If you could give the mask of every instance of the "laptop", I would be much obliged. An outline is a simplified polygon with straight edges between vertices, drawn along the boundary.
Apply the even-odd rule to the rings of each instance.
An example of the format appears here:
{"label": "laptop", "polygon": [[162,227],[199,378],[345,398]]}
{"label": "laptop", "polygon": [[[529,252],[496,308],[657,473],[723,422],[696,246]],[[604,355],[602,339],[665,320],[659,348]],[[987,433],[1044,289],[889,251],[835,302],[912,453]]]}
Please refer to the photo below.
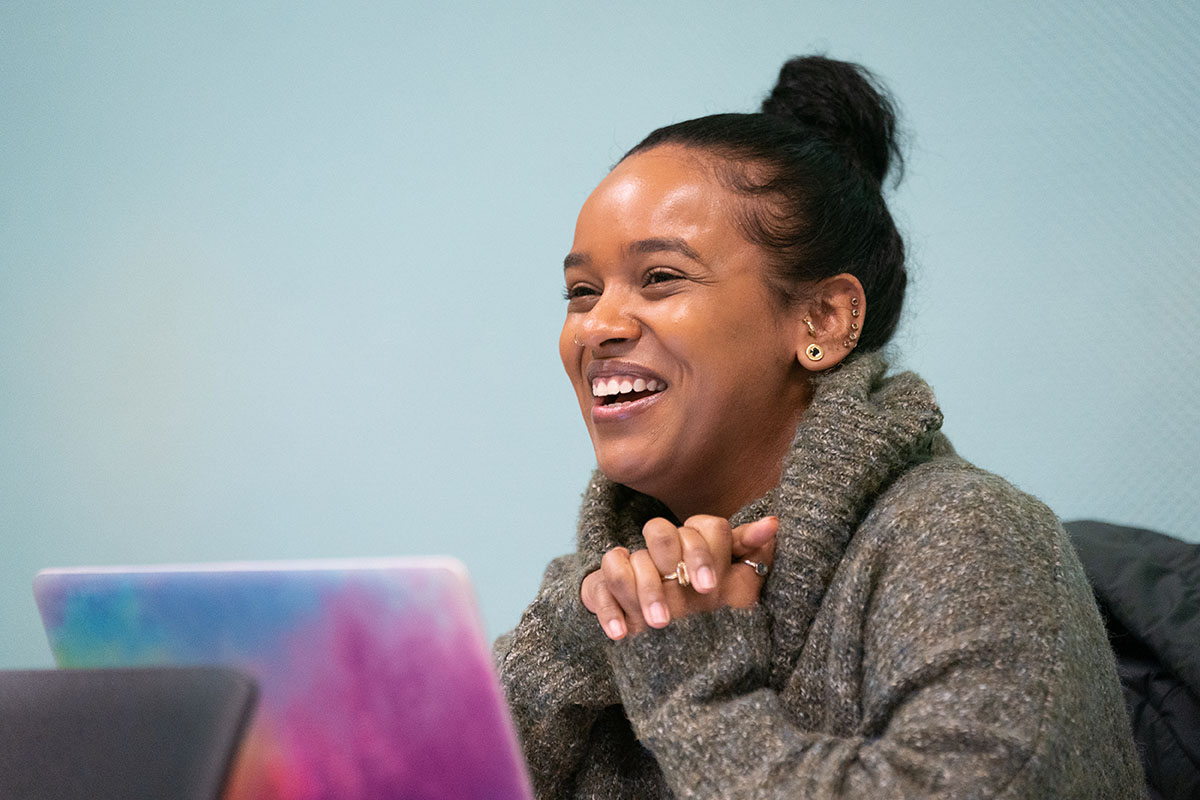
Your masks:
{"label": "laptop", "polygon": [[160,667],[152,668],[83,670],[0,670],[0,797],[10,800],[128,800],[132,798],[172,798],[176,800],[219,800],[231,761],[255,702],[256,687],[251,677],[226,667]]}
{"label": "laptop", "polygon": [[379,798],[529,800],[531,790],[464,567],[452,558],[274,562],[44,570],[35,578],[35,595],[55,660],[60,667],[81,668],[169,665],[229,665],[251,674],[259,685],[259,706],[235,762],[226,795],[231,800],[297,800]]}

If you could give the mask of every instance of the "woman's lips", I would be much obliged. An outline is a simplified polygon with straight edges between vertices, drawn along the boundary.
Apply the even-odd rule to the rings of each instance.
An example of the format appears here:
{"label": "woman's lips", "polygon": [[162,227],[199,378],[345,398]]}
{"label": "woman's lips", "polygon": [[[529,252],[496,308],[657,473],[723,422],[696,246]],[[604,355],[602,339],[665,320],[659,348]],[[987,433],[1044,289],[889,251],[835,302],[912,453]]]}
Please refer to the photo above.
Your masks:
{"label": "woman's lips", "polygon": [[604,403],[603,398],[596,398],[591,410],[592,421],[598,423],[622,421],[630,418],[645,411],[658,401],[664,392],[660,391],[652,393],[643,393],[635,399],[608,404]]}
{"label": "woman's lips", "polygon": [[668,388],[668,382],[652,370],[636,362],[619,359],[594,360],[587,368],[586,377],[593,397],[592,418],[594,422],[620,421],[640,413],[651,407]]}
{"label": "woman's lips", "polygon": [[657,378],[646,378],[640,375],[626,374],[615,374],[593,378],[592,385],[593,405],[591,410],[593,422],[608,422],[625,420],[646,410],[656,402],[667,387],[666,382]]}

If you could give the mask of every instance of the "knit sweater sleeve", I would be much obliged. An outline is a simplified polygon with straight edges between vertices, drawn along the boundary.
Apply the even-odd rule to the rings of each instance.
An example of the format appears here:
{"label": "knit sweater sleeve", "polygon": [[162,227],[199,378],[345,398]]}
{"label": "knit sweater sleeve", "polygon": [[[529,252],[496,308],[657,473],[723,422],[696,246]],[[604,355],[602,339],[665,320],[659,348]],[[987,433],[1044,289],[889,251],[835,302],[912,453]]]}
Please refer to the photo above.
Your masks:
{"label": "knit sweater sleeve", "polygon": [[493,653],[535,789],[537,797],[565,797],[585,751],[590,728],[603,709],[619,702],[602,648],[603,637],[598,624],[580,601],[580,586],[584,576],[597,567],[579,553],[552,560],[546,571],[537,596],[523,614],[517,628],[501,636],[494,644]]}
{"label": "knit sweater sleeve", "polygon": [[1101,633],[1097,639],[1087,588],[1052,533],[1057,526],[1048,510],[1013,491],[985,489],[951,502],[952,508],[931,508],[929,494],[874,520],[876,534],[861,531],[829,587],[816,587],[824,605],[789,681],[775,689],[769,687],[770,622],[763,606],[692,616],[611,646],[609,654],[619,692],[639,740],[651,751],[678,798],[1066,798],[1139,796],[1139,786],[1104,770],[1131,775],[1128,753],[1120,749],[1120,721],[1103,715],[1120,706],[1112,700],[1111,656]]}

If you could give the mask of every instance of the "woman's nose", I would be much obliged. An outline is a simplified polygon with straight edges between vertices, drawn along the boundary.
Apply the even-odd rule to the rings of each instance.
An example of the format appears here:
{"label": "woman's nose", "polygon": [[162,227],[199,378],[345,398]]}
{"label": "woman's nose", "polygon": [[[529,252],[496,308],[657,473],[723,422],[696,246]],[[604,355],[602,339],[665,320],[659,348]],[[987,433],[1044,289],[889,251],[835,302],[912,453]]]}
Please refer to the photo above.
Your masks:
{"label": "woman's nose", "polygon": [[579,343],[590,348],[597,348],[603,345],[637,338],[641,331],[641,326],[627,300],[618,293],[610,293],[601,296],[594,306],[588,311],[581,323],[578,338]]}

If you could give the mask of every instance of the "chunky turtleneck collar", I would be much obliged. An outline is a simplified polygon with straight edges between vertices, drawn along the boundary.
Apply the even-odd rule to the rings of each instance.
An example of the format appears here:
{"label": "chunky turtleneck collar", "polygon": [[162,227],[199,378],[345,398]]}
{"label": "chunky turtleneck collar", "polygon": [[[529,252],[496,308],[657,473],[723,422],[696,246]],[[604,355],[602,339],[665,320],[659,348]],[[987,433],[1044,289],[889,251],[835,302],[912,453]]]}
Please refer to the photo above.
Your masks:
{"label": "chunky turtleneck collar", "polygon": [[[943,418],[929,385],[910,372],[885,377],[887,364],[878,353],[865,353],[816,378],[812,401],[802,417],[785,460],[779,486],[735,513],[731,520],[735,526],[772,513],[781,520],[772,572],[763,589],[762,601],[768,608],[777,607],[776,596],[788,596],[789,615],[771,620],[776,653],[798,653],[825,589],[852,535],[876,496],[895,478],[912,465],[930,458],[934,450],[945,451],[950,447],[938,433]],[[651,517],[671,515],[661,502],[612,481],[597,470],[585,494],[579,525],[579,548],[597,561],[612,546],[642,547],[641,526]],[[778,667],[783,672],[791,665],[781,662]]]}

